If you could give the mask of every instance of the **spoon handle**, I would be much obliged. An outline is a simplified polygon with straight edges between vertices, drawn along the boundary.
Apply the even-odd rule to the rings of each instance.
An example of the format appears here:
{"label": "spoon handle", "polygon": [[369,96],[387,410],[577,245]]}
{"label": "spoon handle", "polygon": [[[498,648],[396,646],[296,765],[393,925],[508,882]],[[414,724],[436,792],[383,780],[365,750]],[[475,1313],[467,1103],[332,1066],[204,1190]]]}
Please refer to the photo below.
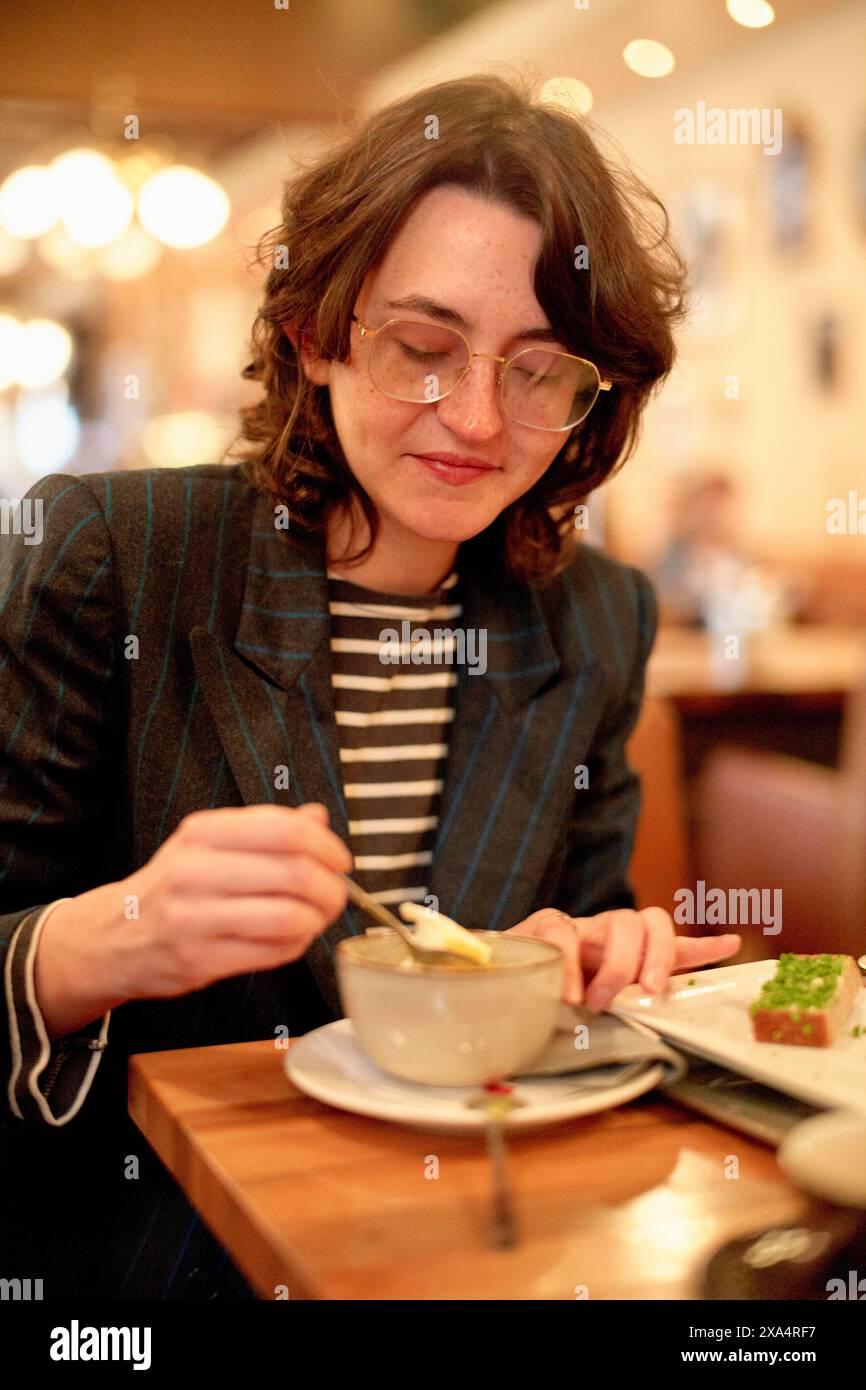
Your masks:
{"label": "spoon handle", "polygon": [[344,873],[340,875],[346,887],[349,897],[354,904],[364,910],[382,924],[395,930],[403,937],[414,953],[417,949],[410,930],[396,915],[392,913],[369,894],[353,879]]}
{"label": "spoon handle", "polygon": [[509,1248],[515,1245],[517,1240],[515,1216],[507,1174],[506,1165],[503,1121],[501,1116],[494,1116],[488,1113],[488,1118],[486,1134],[493,1175],[493,1218],[491,1232],[492,1243],[497,1247]]}
{"label": "spoon handle", "polygon": [[412,931],[397,917],[364,890],[357,882],[347,875],[340,873],[350,898],[357,906],[372,916],[383,925],[397,931],[409,948],[414,958],[423,964],[440,965],[444,962],[457,961],[460,965],[466,967],[467,963],[465,958],[442,948],[433,949],[421,948],[416,942]]}

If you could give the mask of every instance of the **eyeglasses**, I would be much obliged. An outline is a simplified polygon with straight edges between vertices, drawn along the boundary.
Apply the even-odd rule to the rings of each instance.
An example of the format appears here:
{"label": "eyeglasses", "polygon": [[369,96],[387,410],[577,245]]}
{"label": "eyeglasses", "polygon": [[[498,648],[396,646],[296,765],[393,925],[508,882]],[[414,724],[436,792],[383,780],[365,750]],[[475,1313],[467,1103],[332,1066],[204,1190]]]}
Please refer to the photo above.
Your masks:
{"label": "eyeglasses", "polygon": [[586,418],[601,391],[611,390],[612,382],[602,379],[597,367],[588,360],[555,350],[528,348],[509,358],[473,352],[466,338],[453,327],[395,319],[374,330],[352,315],[362,337],[372,339],[367,365],[370,376],[377,389],[393,399],[415,403],[437,402],[452,392],[469,371],[473,358],[482,358],[503,364],[496,377],[503,411],[513,421],[533,429],[566,432]]}

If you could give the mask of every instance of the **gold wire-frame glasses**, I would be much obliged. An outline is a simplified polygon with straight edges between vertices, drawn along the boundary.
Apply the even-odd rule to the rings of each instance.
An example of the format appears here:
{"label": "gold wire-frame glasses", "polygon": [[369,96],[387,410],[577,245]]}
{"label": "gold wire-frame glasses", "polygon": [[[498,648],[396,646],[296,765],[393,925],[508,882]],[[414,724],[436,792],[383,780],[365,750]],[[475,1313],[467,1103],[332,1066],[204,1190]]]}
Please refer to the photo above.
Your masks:
{"label": "gold wire-frame glasses", "polygon": [[[367,365],[371,379],[378,390],[391,398],[419,404],[436,402],[448,396],[467,375],[474,357],[494,361],[503,367],[496,377],[502,409],[509,418],[526,427],[553,432],[565,432],[583,421],[594,405],[600,392],[611,390],[612,381],[602,378],[595,364],[584,358],[547,348],[526,348],[509,358],[474,352],[465,336],[453,327],[402,319],[390,319],[378,329],[372,329],[352,313],[361,336],[373,340]],[[539,371],[522,370],[519,363],[541,358],[556,358],[574,364],[572,402],[567,423],[555,425],[522,418],[510,405],[522,393],[526,415],[534,410],[539,416],[552,411],[569,398],[568,382]],[[430,339],[427,351],[400,340],[394,329],[450,335],[450,341],[462,343],[465,349],[465,362],[461,354],[458,366],[450,365],[449,372],[454,378],[444,391],[440,389],[439,374],[432,370],[433,359],[448,354],[430,349]],[[432,368],[407,395],[410,379],[408,366]],[[539,394],[536,388],[543,382],[558,384],[559,391]],[[407,361],[397,360],[396,349],[398,342]],[[395,350],[390,358],[382,343]],[[437,340],[442,344],[449,343],[449,335]],[[531,388],[533,392],[531,407],[527,393]]]}

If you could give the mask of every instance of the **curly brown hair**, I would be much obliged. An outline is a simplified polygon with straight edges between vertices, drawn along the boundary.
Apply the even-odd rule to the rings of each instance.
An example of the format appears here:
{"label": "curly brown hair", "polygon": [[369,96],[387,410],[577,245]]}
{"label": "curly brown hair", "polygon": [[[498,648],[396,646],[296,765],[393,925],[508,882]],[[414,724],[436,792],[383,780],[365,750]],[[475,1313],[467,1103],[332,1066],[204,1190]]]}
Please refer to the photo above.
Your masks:
{"label": "curly brown hair", "polygon": [[[303,334],[323,360],[348,360],[352,311],[366,274],[377,265],[415,200],[439,184],[450,183],[536,219],[544,234],[533,280],[536,298],[568,350],[592,360],[614,384],[570,435],[541,478],[461,550],[461,566],[468,556],[502,566],[521,580],[550,577],[568,563],[574,541],[573,508],[629,458],[637,442],[640,417],[651,391],[669,374],[675,358],[673,328],[684,312],[685,267],[669,236],[669,220],[662,202],[631,172],[602,155],[585,121],[561,106],[535,102],[532,78],[485,73],[439,83],[394,102],[339,137],[326,154],[285,182],[280,221],[258,241],[254,263],[270,267],[252,333],[252,359],[241,375],[264,384],[262,399],[240,410],[241,430],[228,451],[238,453],[249,482],[288,507],[291,524],[324,532],[333,509],[358,501],[369,524],[370,543],[350,558],[357,563],[369,554],[379,529],[376,508],[353,475],[336,435],[327,388],[310,383],[283,325],[290,324],[298,342]],[[589,268],[576,270],[576,247],[587,247]],[[438,120],[438,139],[424,138],[432,112]]]}

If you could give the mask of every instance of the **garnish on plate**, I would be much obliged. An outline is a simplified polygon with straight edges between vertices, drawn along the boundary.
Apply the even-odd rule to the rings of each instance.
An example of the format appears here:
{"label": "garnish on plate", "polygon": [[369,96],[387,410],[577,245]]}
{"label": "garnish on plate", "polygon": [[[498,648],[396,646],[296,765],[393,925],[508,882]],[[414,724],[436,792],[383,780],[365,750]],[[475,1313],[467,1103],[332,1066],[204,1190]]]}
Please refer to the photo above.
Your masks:
{"label": "garnish on plate", "polygon": [[814,954],[782,953],[774,976],[765,983],[759,996],[750,1007],[754,1038],[758,1041],[818,1047],[830,1047],[847,1022],[860,990],[860,973],[853,958],[847,955],[826,953]]}

